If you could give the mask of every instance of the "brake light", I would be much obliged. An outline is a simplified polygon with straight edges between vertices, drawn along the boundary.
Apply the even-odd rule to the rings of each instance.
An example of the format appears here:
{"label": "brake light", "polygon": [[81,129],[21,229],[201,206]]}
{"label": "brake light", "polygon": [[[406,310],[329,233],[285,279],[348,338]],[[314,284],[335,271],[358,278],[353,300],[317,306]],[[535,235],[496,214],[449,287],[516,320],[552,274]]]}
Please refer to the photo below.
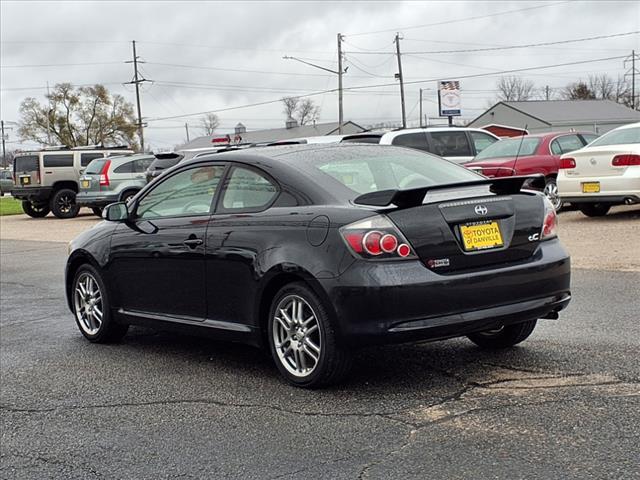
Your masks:
{"label": "brake light", "polygon": [[350,224],[341,228],[340,232],[347,245],[353,254],[358,258],[371,259],[394,259],[415,258],[415,254],[410,246],[402,234],[397,228],[387,217],[381,215],[377,215],[367,219]]}
{"label": "brake light", "polygon": [[557,237],[557,214],[555,209],[551,203],[545,195],[544,199],[544,217],[542,229],[540,236],[541,240],[549,239]]}
{"label": "brake light", "polygon": [[109,186],[110,182],[109,181],[108,172],[111,162],[111,160],[106,160],[102,168],[100,175],[99,185],[102,186]]}
{"label": "brake light", "polygon": [[559,169],[572,169],[576,167],[576,162],[574,158],[561,158],[560,160]]}
{"label": "brake light", "polygon": [[617,155],[612,159],[612,166],[636,166],[640,165],[640,155],[634,154],[623,154]]}

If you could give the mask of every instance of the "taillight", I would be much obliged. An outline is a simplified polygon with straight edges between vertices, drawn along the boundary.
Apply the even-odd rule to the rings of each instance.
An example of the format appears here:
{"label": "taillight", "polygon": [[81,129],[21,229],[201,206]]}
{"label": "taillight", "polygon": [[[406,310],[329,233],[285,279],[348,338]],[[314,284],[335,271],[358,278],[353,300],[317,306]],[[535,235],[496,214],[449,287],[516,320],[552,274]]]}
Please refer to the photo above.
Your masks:
{"label": "taillight", "polygon": [[576,167],[576,162],[574,158],[561,158],[560,161],[559,165],[559,169],[572,169]]}
{"label": "taillight", "polygon": [[99,185],[102,186],[109,186],[110,182],[109,183],[108,170],[111,164],[111,160],[106,160],[102,168],[100,175]]}
{"label": "taillight", "polygon": [[612,166],[636,166],[640,165],[640,155],[634,154],[623,154],[617,155],[612,159]]}
{"label": "taillight", "polygon": [[546,196],[543,198],[544,204],[544,217],[541,234],[540,235],[541,240],[555,238],[557,235],[557,214],[555,209],[553,205]]}
{"label": "taillight", "polygon": [[358,258],[371,259],[406,259],[415,258],[415,255],[411,247],[400,231],[397,228],[387,217],[381,215],[378,215],[341,227],[340,232],[347,245],[353,254]]}

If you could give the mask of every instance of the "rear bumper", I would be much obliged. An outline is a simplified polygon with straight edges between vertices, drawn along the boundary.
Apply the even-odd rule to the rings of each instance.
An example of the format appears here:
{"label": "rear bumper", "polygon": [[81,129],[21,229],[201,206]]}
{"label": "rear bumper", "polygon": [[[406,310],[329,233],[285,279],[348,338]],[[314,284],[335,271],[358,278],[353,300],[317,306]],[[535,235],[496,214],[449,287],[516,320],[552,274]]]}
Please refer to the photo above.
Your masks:
{"label": "rear bumper", "polygon": [[387,263],[358,261],[339,278],[321,281],[335,308],[341,333],[350,343],[359,344],[408,342],[439,339],[460,336],[497,327],[501,325],[552,316],[567,306],[570,300],[570,258],[556,238],[540,243],[533,257],[521,264],[451,275],[439,275],[426,268],[420,261],[392,262]]}
{"label": "rear bumper", "polygon": [[101,208],[111,204],[119,201],[119,194],[103,194],[105,193],[97,194],[91,194],[87,192],[81,192],[76,195],[76,204],[82,207],[97,207]]}
{"label": "rear bumper", "polygon": [[10,190],[13,197],[19,200],[26,200],[40,202],[48,201],[51,196],[52,191],[52,187],[12,187]]}
{"label": "rear bumper", "polygon": [[596,195],[572,196],[562,196],[562,200],[571,204],[598,203],[625,204],[631,204],[640,203],[640,195],[636,195],[632,194],[628,195],[608,195],[594,194]]}
{"label": "rear bumper", "polygon": [[[558,175],[557,182],[559,194],[563,201],[574,203],[626,203],[628,199],[635,203],[640,202],[640,167],[628,167],[618,175],[586,177],[588,176],[573,177],[561,170]],[[582,193],[582,183],[598,182],[600,186],[600,193]]]}

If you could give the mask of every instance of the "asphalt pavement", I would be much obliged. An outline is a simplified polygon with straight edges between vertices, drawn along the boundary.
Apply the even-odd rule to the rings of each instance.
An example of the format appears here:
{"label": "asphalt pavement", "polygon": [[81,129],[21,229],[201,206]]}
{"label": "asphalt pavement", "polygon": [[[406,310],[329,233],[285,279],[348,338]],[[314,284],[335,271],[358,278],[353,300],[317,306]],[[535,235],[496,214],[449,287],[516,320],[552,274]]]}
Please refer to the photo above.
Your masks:
{"label": "asphalt pavement", "polygon": [[266,354],[249,347],[134,328],[120,345],[92,345],[81,336],[63,299],[63,267],[67,250],[64,243],[4,240],[0,244],[0,415],[1,421],[0,478],[124,478],[147,479],[176,478],[372,478],[627,479],[640,478],[640,273],[576,268],[573,273],[574,300],[558,321],[541,321],[533,336],[520,346],[500,353],[481,351],[463,338],[435,343],[366,349],[358,354],[349,381],[329,390],[307,391],[285,385]]}

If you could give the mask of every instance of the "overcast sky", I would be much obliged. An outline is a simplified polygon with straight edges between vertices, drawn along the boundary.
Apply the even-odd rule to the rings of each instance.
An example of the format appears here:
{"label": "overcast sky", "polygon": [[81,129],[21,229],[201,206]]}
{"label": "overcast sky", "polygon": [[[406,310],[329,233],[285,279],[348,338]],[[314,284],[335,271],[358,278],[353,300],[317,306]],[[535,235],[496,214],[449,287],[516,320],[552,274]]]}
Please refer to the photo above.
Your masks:
{"label": "overcast sky", "polygon": [[[472,52],[432,53],[438,51],[464,50],[567,40],[640,31],[640,1],[582,1],[310,2],[244,2],[132,1],[68,2],[2,1],[0,7],[1,29],[1,117],[6,121],[18,121],[18,106],[27,95],[43,99],[47,86],[66,81],[79,85],[102,83],[134,103],[134,87],[123,84],[132,78],[131,41],[136,39],[144,77],[154,82],[142,86],[142,113],[148,124],[144,137],[156,149],[167,149],[185,140],[184,122],[188,122],[192,138],[198,135],[198,116],[190,114],[276,100],[283,96],[307,94],[337,88],[337,76],[281,57],[295,56],[331,69],[336,69],[338,31],[345,35],[345,119],[366,125],[401,121],[399,89],[394,80],[397,66],[393,41],[396,30],[400,33],[404,76],[408,123],[417,126],[419,89],[424,88],[424,114],[437,117],[436,79],[451,79],[483,73],[483,77],[461,78],[464,118],[471,119],[480,114],[495,97],[495,84],[500,71],[630,55],[632,49],[640,50],[640,36],[636,34],[605,39],[519,49]],[[614,77],[625,72],[622,58],[518,73],[540,85],[557,89],[588,74],[606,72]],[[220,111],[221,132],[229,132],[239,120],[250,130],[285,126],[280,102],[266,105]],[[337,121],[337,92],[311,96],[321,108],[320,121]],[[17,142],[15,130],[9,132],[9,142]]]}

